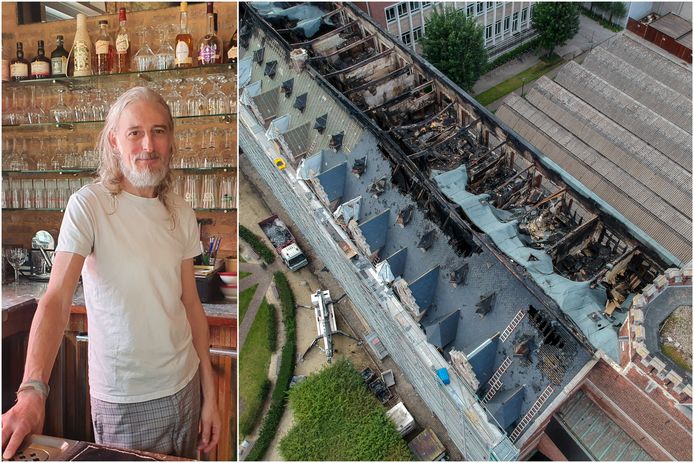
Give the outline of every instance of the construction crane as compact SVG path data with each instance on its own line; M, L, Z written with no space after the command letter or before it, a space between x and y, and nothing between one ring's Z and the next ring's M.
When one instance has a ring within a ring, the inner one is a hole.
M329 363L331 362L334 353L333 344L333 335L340 334L356 341L361 344L359 340L337 328L334 310L334 304L340 301L344 295L337 300L333 301L328 290L324 290L318 289L311 297L312 307L314 311L318 335L304 353L301 357L302 361L307 353L323 339L323 347L318 347L326 356Z

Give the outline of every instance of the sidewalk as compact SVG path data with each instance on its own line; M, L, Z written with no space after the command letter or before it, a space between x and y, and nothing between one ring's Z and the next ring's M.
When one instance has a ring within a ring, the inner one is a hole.
M555 49L556 53L566 60L571 60L584 53L617 34L616 33L604 28L597 22L581 14L579 15L580 26L577 34L563 46ZM528 69L539 62L539 57L531 52L529 52L495 69L480 77L474 86L472 94L477 95L495 86Z

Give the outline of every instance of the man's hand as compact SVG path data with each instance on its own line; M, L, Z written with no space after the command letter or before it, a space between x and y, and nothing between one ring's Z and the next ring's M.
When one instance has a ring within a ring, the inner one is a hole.
M36 391L25 391L19 394L17 403L12 408L2 415L2 437L3 459L7 460L13 456L22 443L25 437L30 434L38 434L42 433L45 416L45 399L41 394Z
M221 420L218 408L216 402L207 400L203 400L203 404L201 412L200 425L200 431L198 449L205 453L212 451L216 446L220 438Z

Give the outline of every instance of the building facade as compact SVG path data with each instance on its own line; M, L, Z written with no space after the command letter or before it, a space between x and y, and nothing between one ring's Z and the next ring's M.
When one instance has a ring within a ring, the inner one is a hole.
M367 13L393 35L415 51L420 52L419 42L426 32L426 20L431 15L435 8L452 8L464 10L468 16L474 16L478 23L484 27L485 46L491 59L516 47L536 35L532 25L532 19L534 1L522 2L464 2L460 1L446 2L435 2L408 1L404 2L355 2L356 5Z

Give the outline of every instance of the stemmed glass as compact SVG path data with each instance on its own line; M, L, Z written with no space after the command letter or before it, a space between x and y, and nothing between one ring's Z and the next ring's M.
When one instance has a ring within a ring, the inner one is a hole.
M207 75L207 79L213 83L213 88L207 96L208 104L208 115L217 115L229 113L229 102L225 93L221 90L220 86L226 79L225 75L217 74Z
M173 27L172 25L162 24L157 27L157 29L159 36L160 45L155 56L155 68L158 70L172 69L174 67L175 55L175 51L173 47L167 39L170 35L170 31Z
M93 117L92 120L97 121L104 120L107 114L110 107L104 95L104 90L100 88L95 88L95 101L92 102L92 113Z
M57 89L58 95L58 104L52 108L51 112L56 123L62 123L66 122L70 119L73 114L69 107L65 104L64 99L64 94L67 89L61 87Z
M201 77L193 77L189 79L191 87L191 91L187 98L187 116L200 116L205 115L208 104L207 100L201 92L201 90L205 83L205 79Z
M42 97L39 98L39 102L37 103L36 95L37 91L37 86L30 86L30 104L27 110L27 116L29 124L39 124L44 121L46 116L43 108L42 107Z
M182 97L180 93L178 93L177 88L181 83L183 79L177 78L164 79L164 83L170 85L170 91L163 97L169 106L173 117L179 117L184 115Z
M140 48L133 58L133 67L140 72L152 70L156 61L156 58L151 48L147 42L147 34L151 28L145 27L137 31L137 34L140 38L141 47Z
M19 283L18 282L19 276L19 267L27 260L28 254L26 249L22 248L9 248L5 250L5 256L7 260L14 269L15 277L15 284Z

